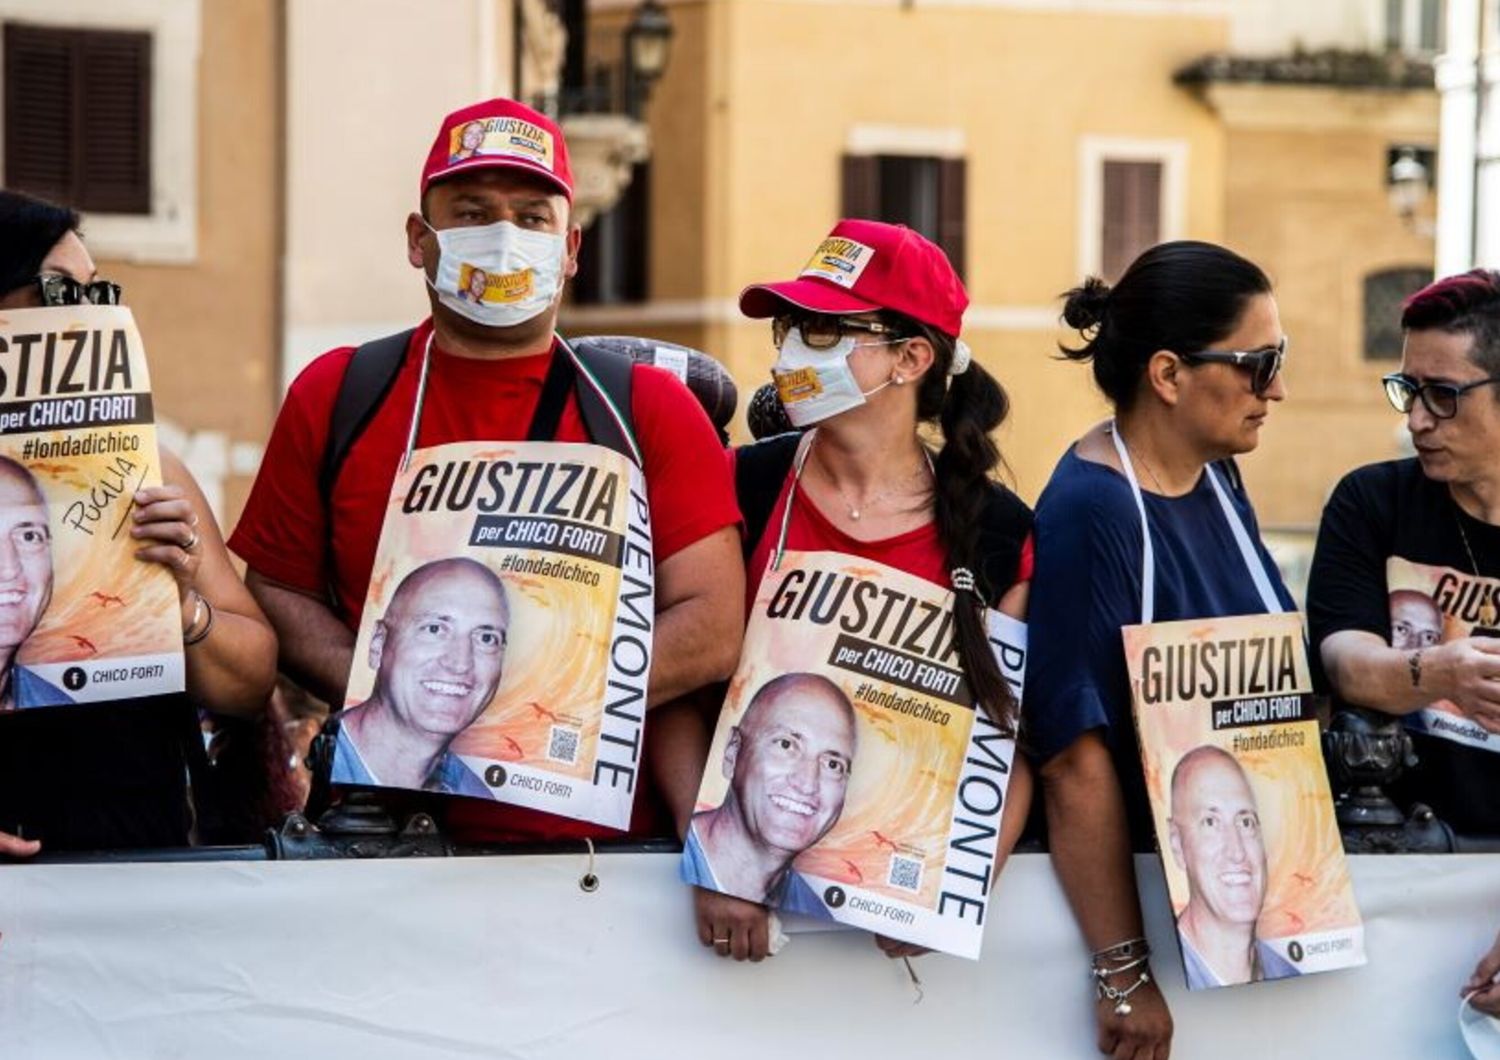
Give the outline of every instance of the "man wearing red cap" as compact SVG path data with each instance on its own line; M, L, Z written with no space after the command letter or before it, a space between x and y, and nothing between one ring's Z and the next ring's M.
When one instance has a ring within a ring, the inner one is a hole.
M563 283L576 273L581 231L571 220L573 180L562 131L551 119L514 101L494 98L445 117L422 170L420 209L406 218L407 260L424 275L433 314L410 334L398 371L336 468L336 478L319 480L319 457L329 447L331 415L355 350L345 347L328 352L308 366L290 388L243 516L229 544L248 563L247 582L281 636L281 668L327 702L341 704L385 509L419 401L418 448L460 441L516 440L593 441L572 388L543 439L536 435L544 381L565 355L554 335ZM714 430L690 392L669 372L639 364L630 371L630 420L647 484L652 529L657 617L648 698L652 706L729 675L739 646L743 587L735 498ZM609 830L517 807L456 799L446 811L450 832L461 838L528 841L606 834ZM465 281L481 272L487 278L480 298ZM632 832L647 828L639 799Z

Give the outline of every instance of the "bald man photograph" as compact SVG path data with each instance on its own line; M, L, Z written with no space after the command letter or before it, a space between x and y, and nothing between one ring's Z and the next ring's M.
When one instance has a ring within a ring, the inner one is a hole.
M807 916L832 919L826 905L792 865L797 856L820 841L834 827L842 813L856 747L856 726L852 704L836 684L821 675L797 672L775 678L758 688L727 742L721 767L730 787L721 806L694 814L684 846L682 878L687 882Z
M1268 870L1264 838L1254 792L1241 766L1227 751L1206 744L1190 751L1178 761L1171 777L1169 835L1172 856L1188 877L1189 899L1177 920L1189 989L1202 989L1299 975L1301 971L1256 937L1256 927L1266 895Z
M377 672L371 696L343 712L331 779L336 783L406 788L490 798L489 786L448 749L454 738L472 724L490 703L501 681L510 613L505 589L498 576L479 562L463 557L430 562L411 572L399 584L383 616L377 621L369 649L369 666Z

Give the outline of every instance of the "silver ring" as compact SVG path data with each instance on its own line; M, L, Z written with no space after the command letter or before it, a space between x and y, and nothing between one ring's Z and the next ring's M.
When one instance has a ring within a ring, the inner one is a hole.
M188 541L182 546L185 551L192 551L196 546L200 539L196 530L192 530Z
M729 945L731 940L727 938L714 938L712 943L716 946L721 945Z

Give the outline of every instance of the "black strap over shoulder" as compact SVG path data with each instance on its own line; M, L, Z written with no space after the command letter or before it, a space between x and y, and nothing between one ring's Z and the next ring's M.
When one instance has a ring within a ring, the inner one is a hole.
M329 432L320 467L319 480L320 495L327 505L342 465L353 445L366 428L393 385L402 365L414 328L362 344L355 351L348 364L331 414Z
M564 356L571 353L582 370L574 388L586 430L593 443L615 450L642 467L644 462L634 431L632 408L633 361L614 350L599 347L587 340L572 346L559 338L559 353Z
M989 485L981 517L977 549L980 569L976 573L983 597L993 605L1016 580L1025 543L1032 530L1034 519L1031 509L1009 489L993 480Z
M746 529L743 545L747 561L765 530L788 473L792 467L799 442L802 436L800 432L787 432L738 448L735 457L735 483L737 496Z

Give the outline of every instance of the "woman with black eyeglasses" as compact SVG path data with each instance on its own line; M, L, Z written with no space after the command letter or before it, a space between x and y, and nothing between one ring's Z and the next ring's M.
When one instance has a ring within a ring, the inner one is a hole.
M1254 614L1293 606L1263 545L1233 458L1254 449L1272 403L1285 397L1280 371L1286 343L1267 276L1254 264L1220 246L1186 241L1162 244L1140 255L1113 287L1094 277L1067 294L1063 318L1084 335L1082 344L1062 351L1070 359L1088 362L1115 415L1083 435L1064 455L1038 503L1037 562L1029 613L1030 637L1024 731L1042 777L1052 858L1093 956L1100 1050L1117 1058L1160 1058L1169 1055L1171 1015L1149 974L1131 853L1153 850L1153 827L1136 739L1121 628L1136 623Z
M1388 790L1404 811L1420 802L1461 835L1500 836L1500 518L1500 315L1500 272L1478 269L1439 281L1414 294L1402 309L1404 340L1401 370L1383 379L1387 398L1404 417L1415 456L1371 464L1352 471L1334 488L1323 513L1307 590L1310 633L1338 707L1369 708L1405 718L1418 758ZM1488 1011L1500 1013L1500 991L1485 989L1481 1000Z
M27 857L42 851L178 846L188 843L193 812L186 783L188 765L204 757L197 707L226 715L257 716L265 706L275 681L276 647L274 633L231 565L214 516L196 481L178 459L162 450L162 485L137 491L128 532L138 542L137 558L167 567L176 582L181 605L187 693L84 706L5 712L0 718L0 855ZM120 287L98 278L92 258L79 235L79 219L73 211L12 192L0 191L0 312L87 303L119 304Z
M1001 728L1013 731L1016 709L985 634L985 607L1022 619L1031 565L1031 512L1019 498L991 478L1001 460L991 434L1009 411L1005 392L958 338L968 295L942 249L905 226L847 219L836 226L796 279L747 287L739 303L745 316L769 320L776 359L772 371L781 403L795 430L734 452L737 493L746 526L748 604L784 553L837 554L857 560L873 581L884 567L953 590L952 618L959 665L983 711ZM661 779L690 852L691 881L702 882L727 815L692 815L712 719L681 708L653 713L654 738L672 746L655 760L677 764ZM722 957L759 960L769 952L767 908L705 887L694 888L699 940ZM1016 840L1030 804L1030 773L1018 756L1006 795L996 871ZM878 937L881 950L894 957L922 952L912 945ZM789 850L774 891L794 877ZM752 786L737 770L731 787ZM942 445L930 447L925 439L940 433ZM759 833L752 808L747 832Z

